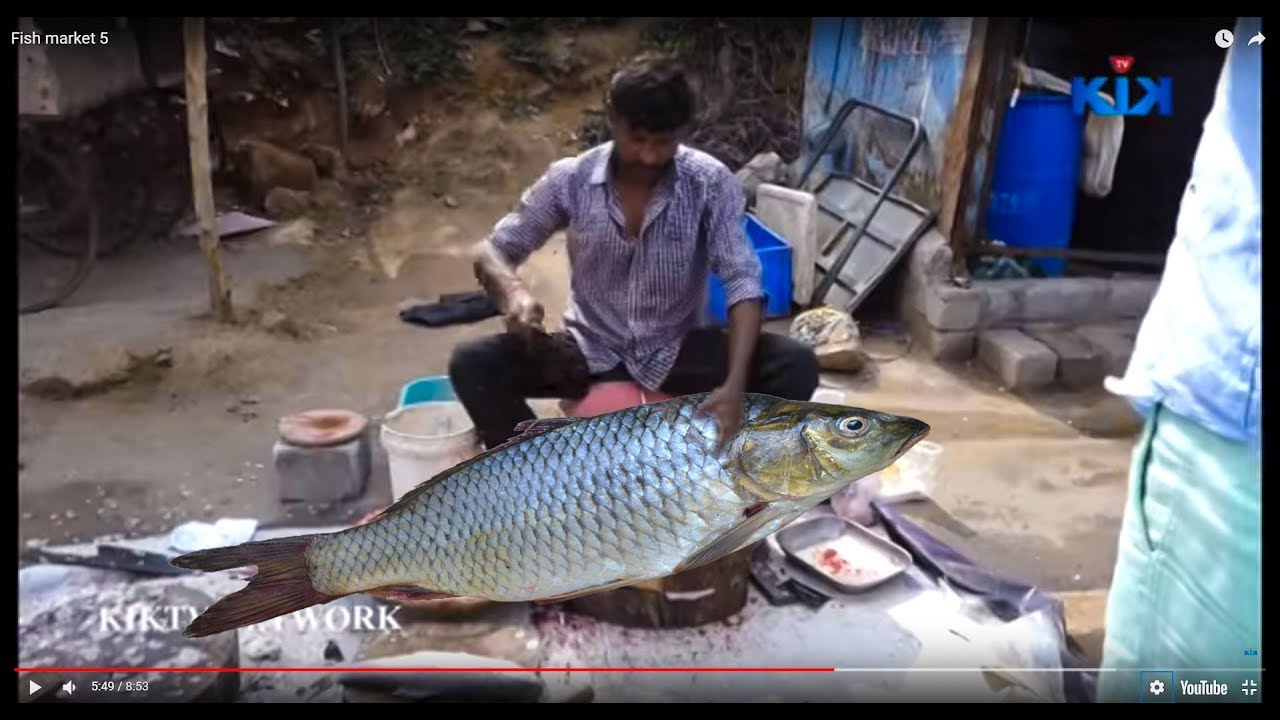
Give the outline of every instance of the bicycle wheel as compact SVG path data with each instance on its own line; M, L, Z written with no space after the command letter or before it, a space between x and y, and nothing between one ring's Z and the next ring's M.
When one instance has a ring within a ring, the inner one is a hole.
M28 299L20 279L19 298L19 313L23 315L39 312L60 305L81 287L91 271L96 260L99 240L99 210L90 189L89 168L83 157L72 148L70 158L62 158L41 143L32 143L20 147L19 167L28 171L43 170L35 176L42 178L41 188L52 191L44 195L45 202L27 204L20 191L19 238L42 250L46 244L67 247L60 243L47 243L52 234L69 233L79 236L80 246L78 254L72 258L70 272L58 268L53 277L42 277L33 281L40 287L33 292L34 299ZM24 177L19 177L20 186L30 188L30 184L22 185ZM37 237L47 242L34 242Z

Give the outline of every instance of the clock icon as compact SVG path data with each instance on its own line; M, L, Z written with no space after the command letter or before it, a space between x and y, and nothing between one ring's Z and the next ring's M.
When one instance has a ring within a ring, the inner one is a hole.
M1221 48L1225 49L1231 46L1233 42L1233 34L1230 30L1222 29L1215 34L1215 43Z

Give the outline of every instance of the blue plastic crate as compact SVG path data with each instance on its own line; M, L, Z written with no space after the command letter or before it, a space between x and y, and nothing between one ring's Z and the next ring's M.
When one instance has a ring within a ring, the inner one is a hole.
M444 375L428 376L416 379L404 385L401 391L399 406L403 407L421 402L442 402L455 401L456 397L448 376Z
M793 290L792 279L792 251L786 241L762 223L754 215L747 214L744 221L744 229L761 262L763 285L766 298L764 313L766 318L784 317L790 314ZM724 288L713 272L709 282L708 315L711 320L722 325L727 324L728 320Z

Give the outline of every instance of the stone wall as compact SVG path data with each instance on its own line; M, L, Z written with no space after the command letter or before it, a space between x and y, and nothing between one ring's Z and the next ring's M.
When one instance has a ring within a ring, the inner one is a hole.
M1123 373L1140 322L1156 292L1159 276L1118 274L1111 277L975 280L962 287L950 277L952 253L942 234L928 233L917 242L909 256L899 311L915 343L940 362L957 362L977 359L1000 376L1007 388L1022 389L1057 384L1080 389L1100 384L1105 375Z

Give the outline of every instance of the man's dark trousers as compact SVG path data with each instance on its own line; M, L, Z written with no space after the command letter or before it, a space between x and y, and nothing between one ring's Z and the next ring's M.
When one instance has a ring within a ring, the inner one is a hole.
M622 366L594 377L571 377L548 368L548 364L560 364L564 360L536 350L523 338L510 334L497 334L459 345L450 359L449 374L456 395L471 416L484 447L491 448L514 436L517 423L536 418L526 398L583 398L593 382L631 379ZM799 401L810 400L819 383L819 366L811 348L786 336L761 332L751 364L745 392L766 394ZM677 396L711 391L724 382L728 365L729 336L723 328L694 329L687 337L661 391ZM579 350L567 333L557 333L555 338L577 355L578 364L586 366Z

